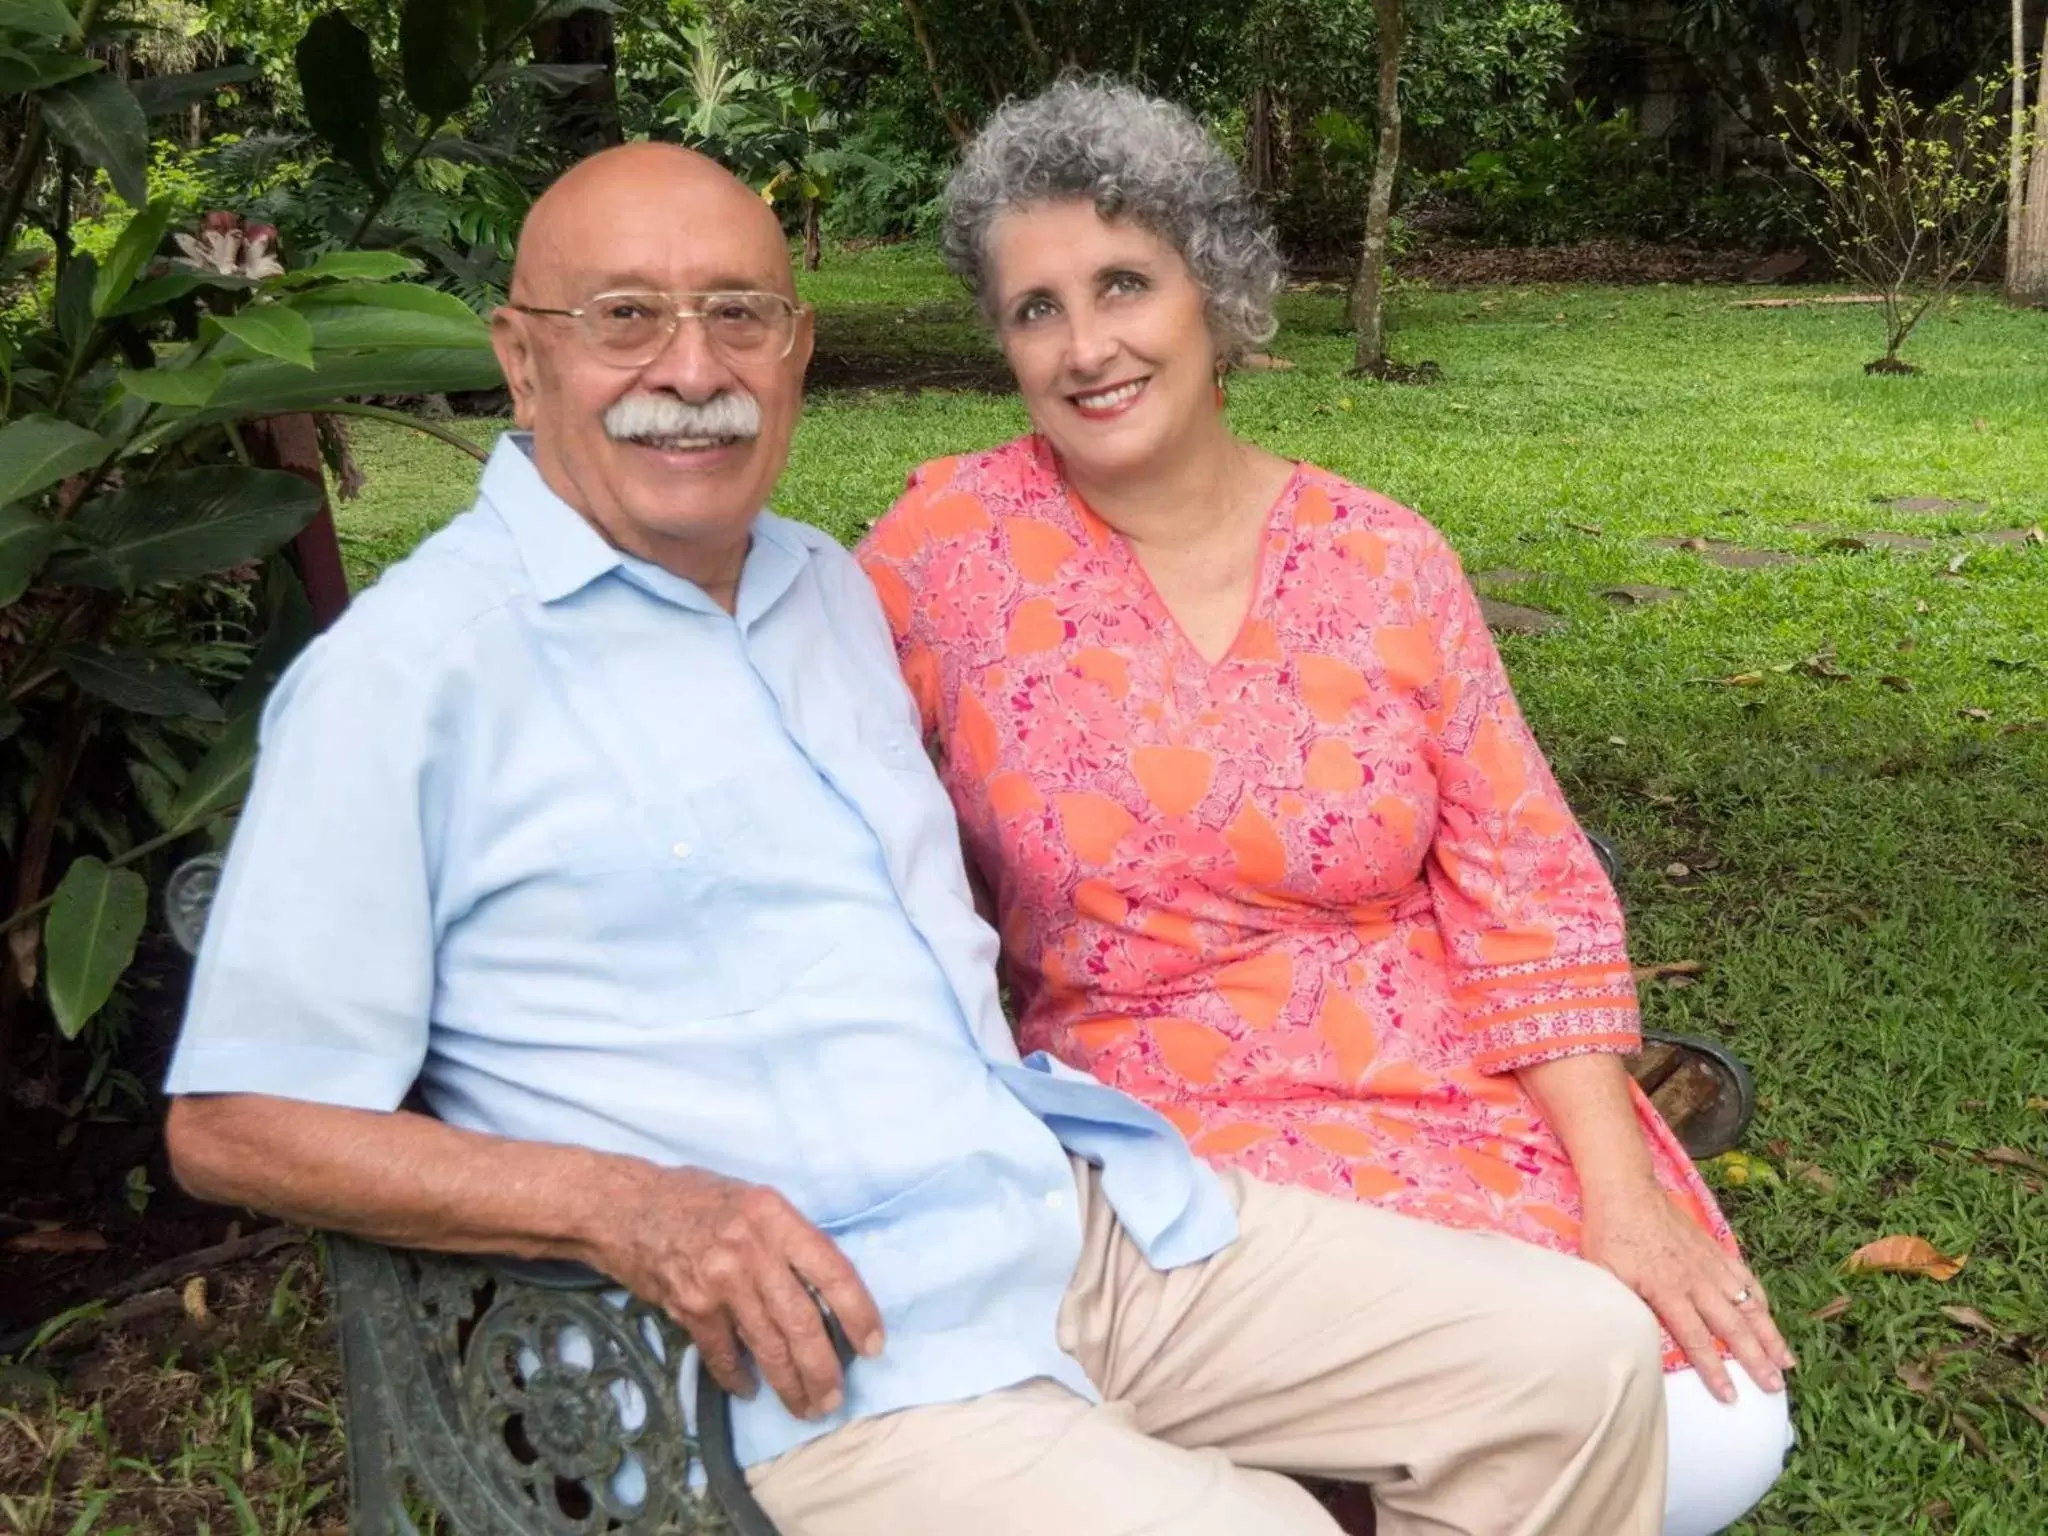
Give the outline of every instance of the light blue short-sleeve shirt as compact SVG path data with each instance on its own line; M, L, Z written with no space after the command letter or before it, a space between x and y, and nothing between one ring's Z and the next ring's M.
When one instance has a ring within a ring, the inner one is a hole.
M1119 1218L1153 1263L1166 1268L1206 1258L1235 1235L1224 1191L1165 1121L1121 1094L1039 1057L1020 1063L996 996L994 935L973 911L950 804L927 760L880 609L853 559L820 532L761 513L730 616L688 582L616 550L548 489L516 436L492 454L476 506L387 573L285 675L265 712L260 762L209 920L168 1092L247 1093L389 1111L417 1085L437 1116L471 1129L709 1169L775 1187L840 1244L876 1298L889 1332L883 1355L853 1364L838 1415L799 1422L767 1391L735 1407L738 1452L751 1465L866 1414L967 1398L1043 1375L1088 1395L1093 1387L1055 1340L1056 1315L1080 1248L1069 1153L1094 1161Z

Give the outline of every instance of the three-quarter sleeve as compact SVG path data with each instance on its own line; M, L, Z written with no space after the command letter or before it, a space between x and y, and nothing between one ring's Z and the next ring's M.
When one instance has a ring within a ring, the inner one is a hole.
M429 855L420 812L430 753L429 724L416 669L377 655L338 632L317 642L283 678L265 709L258 765L207 923L182 1030L165 1087L170 1094L254 1093L347 1107L388 1110L402 1103L426 1055L435 966Z
M1638 1010L1619 900L1566 802L1520 710L1474 594L1449 546L1435 540L1418 565L1416 594L1428 612L1440 672L1424 695L1441 808L1426 874L1456 996L1477 1067L1501 1073L1573 1054L1634 1051L1641 1043Z

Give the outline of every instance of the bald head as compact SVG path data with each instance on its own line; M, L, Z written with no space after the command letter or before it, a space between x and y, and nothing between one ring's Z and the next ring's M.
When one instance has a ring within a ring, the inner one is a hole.
M530 209L519 238L511 290L515 302L572 305L590 293L609 289L745 287L795 295L786 243L778 220L769 205L716 161L680 146L646 141L607 149L575 165L553 182ZM671 247L713 230L719 258L749 269L698 275L679 283L673 270L647 270L650 259L672 269Z

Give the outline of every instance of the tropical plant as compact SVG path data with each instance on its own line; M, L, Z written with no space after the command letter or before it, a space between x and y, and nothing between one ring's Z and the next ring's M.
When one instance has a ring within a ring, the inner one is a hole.
M176 231L172 201L146 198L149 99L100 64L119 22L92 0L0 0L0 61L17 91L0 106L27 124L0 206L0 309L17 317L0 328L0 839L13 867L0 978L0 1075L22 1006L39 991L61 1036L76 1039L104 1008L135 953L148 914L144 862L180 843L217 841L242 792L254 754L256 714L269 685L313 627L305 589L284 547L324 513L322 458L339 459L335 416L392 418L468 447L457 435L362 399L489 387L499 382L486 326L459 300L406 281L419 266L398 252L339 249L281 258L275 228L224 210ZM315 121L384 193L394 186L348 97L349 82L331 75L314 84ZM78 209L102 195L93 171L131 211L101 258L71 239ZM430 121L458 110L450 80L408 72ZM332 55L336 25L323 16L316 54ZM18 248L24 231L39 231L45 249Z
M1886 334L1885 354L1865 367L1874 374L1915 372L1898 351L1929 309L1978 272L2001 228L2006 213L2008 136L1991 103L2003 83L1982 80L1930 107L1921 107L1874 66L1866 89L1857 71L1837 72L1818 65L1792 86L1782 134L1794 165L1815 187L1818 197L1808 230L1841 271L1880 293Z

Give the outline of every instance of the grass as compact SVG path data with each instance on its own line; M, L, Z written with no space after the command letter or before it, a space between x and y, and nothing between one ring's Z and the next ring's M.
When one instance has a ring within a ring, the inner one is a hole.
M1475 573L1509 566L1528 576L1494 590L1565 616L1563 631L1502 642L1523 701L1583 819L1621 841L1638 960L1702 962L1697 985L1647 989L1649 1023L1726 1038L1755 1066L1764 1104L1748 1147L1768 1169L1723 1195L1804 1362L1794 1388L1801 1443L1780 1486L1742 1532L2040 1534L2048 1429L2024 1410L2048 1402L2048 1198L2037 1175L1991 1148L2048 1156L2048 546L1999 547L1973 535L2048 524L2048 321L1974 296L1932 317L1907 350L1923 377L1873 380L1859 366L1882 346L1872 314L1851 308L1739 311L1726 289L1401 291L1394 302L1398 353L1441 363L1446 382L1420 390L1346 380L1349 344L1335 293L1291 294L1275 350L1297 366L1233 381L1231 416L1244 433L1417 505L1447 533ZM829 390L811 399L777 505L851 540L887 506L915 461L999 441L1024 427L1015 402L998 394ZM922 252L833 257L807 284L828 353L987 360L958 290ZM341 516L350 566L363 579L469 501L473 466L443 445L375 427L357 436L371 488ZM1844 1274L1843 1260L1868 1239L1914 1233L1970 1260L1956 1280ZM1772 570L1728 571L1646 539L1704 535L1805 557ZM1839 551L1802 525L1923 534L1933 552ZM1984 504L1985 510L1906 518L1881 503L1913 494ZM1626 582L1683 589L1675 602L1626 609L1601 594Z

